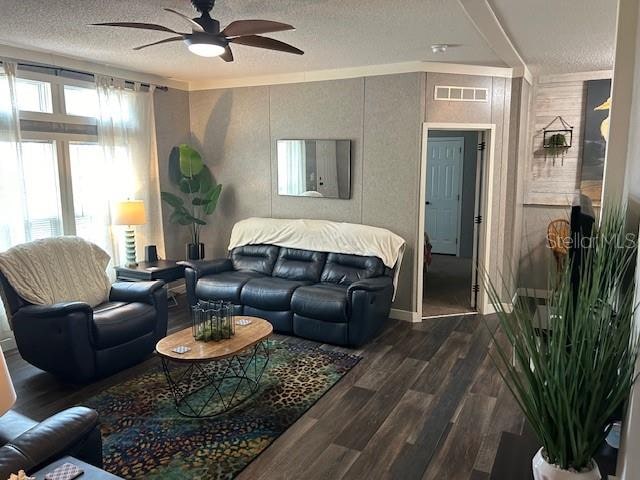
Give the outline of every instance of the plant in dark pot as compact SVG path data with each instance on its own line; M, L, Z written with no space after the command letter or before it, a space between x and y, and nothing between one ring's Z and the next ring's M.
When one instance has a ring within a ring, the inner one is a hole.
M549 283L549 297L546 308L532 308L526 298L518 297L511 312L506 309L499 293L504 289L487 280L487 290L497 313L500 332L495 334L491 354L499 371L540 442L541 448L532 460L533 477L537 480L597 480L601 478L594 456L603 444L610 424L627 400L635 379L635 367L638 354L638 332L634 326L634 315L636 311L634 278L637 246L637 239L625 231L625 211L605 211L602 223L587 237L573 237L572 241L581 241L573 257L566 260L559 277L551 276Z
M169 175L171 182L181 192L181 196L167 191L161 192L162 200L174 209L169 219L172 223L189 227L191 241L186 247L186 259L191 260L196 260L204 258L204 245L200 240L201 228L207 224L205 217L211 215L215 211L222 189L222 184L217 184L209 168L205 165L199 152L188 145L183 144L172 149L169 161Z

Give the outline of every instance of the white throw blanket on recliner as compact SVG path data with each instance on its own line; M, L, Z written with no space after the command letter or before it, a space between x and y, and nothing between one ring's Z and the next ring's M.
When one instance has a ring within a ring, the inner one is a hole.
M366 256L376 256L389 268L395 268L394 277L394 286L397 290L398 275L405 247L405 241L401 237L386 229L372 226L322 220L298 219L250 218L236 223L233 228L228 249L251 244L268 244L282 247L324 252L328 252Z
M65 236L39 240L15 246L0 254L0 269L19 296L33 304L45 305L73 301L85 302L92 307L108 301L111 285L105 270L111 257L99 247L79 237Z

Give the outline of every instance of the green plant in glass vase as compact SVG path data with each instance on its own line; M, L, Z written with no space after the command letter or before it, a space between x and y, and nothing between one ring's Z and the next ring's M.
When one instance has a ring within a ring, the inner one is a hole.
M634 280L637 243L636 236L625 232L625 211L619 210L605 212L603 222L587 237L571 240L581 242L580 254L566 261L558 276L550 276L549 287L550 294L546 309L533 309L526 298L518 297L511 313L505 308L497 289L485 273L487 289L491 302L496 307L499 329L507 342L498 342L494 334L494 349L491 355L500 373L535 433L542 447L533 459L533 471L535 479L600 479L600 473L593 458L605 439L613 415L621 410L629 395L635 379L635 367L638 354L638 331L634 328L635 290Z
M174 209L169 218L172 223L189 227L191 239L191 243L187 245L186 258L192 260L204 258L204 245L200 240L201 228L207 224L205 218L215 212L222 189L222 184L217 184L209 168L205 165L199 152L187 144L182 144L172 149L169 160L169 177L171 182L179 191L181 195L165 191L161 191L161 199Z

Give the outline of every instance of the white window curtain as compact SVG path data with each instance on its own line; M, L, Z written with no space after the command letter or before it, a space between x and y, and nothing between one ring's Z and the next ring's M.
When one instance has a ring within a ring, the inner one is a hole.
M286 141L277 143L278 171L278 186L279 194L284 195L301 195L307 190L306 185L306 154L304 141Z
M3 60L2 67L0 71L0 204L2 211L0 218L0 251L4 251L14 245L25 241L25 218L24 205L25 205L23 176L19 174L21 167L20 127L16 94L16 63ZM0 343L13 337L11 332L3 304L0 301Z
M147 215L147 224L136 227L136 245L139 258L142 253L144 245L155 244L160 255L164 256L164 239L163 234L153 100L154 86L150 87L148 91L142 91L140 84L135 84L133 90L126 88L123 80L96 75L96 85L98 93L100 111L98 119L98 140L102 148L101 168L95 170L96 182L90 182L99 186L92 214L103 219L103 225L111 225L111 214L116 202L128 199L143 200ZM114 226L110 229L106 229L98 243L110 253L114 265L121 264L124 257L124 245L122 228Z

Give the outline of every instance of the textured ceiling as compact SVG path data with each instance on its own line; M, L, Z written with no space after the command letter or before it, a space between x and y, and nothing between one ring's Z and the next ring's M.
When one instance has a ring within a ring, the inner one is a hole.
M613 69L616 29L617 0L489 0L493 7L503 26L525 62L535 74L565 73Z
M229 79L242 77L413 61L434 61L496 66L504 66L473 27L456 0L218 0L213 13L223 26L237 19L259 18L287 22L297 27L296 31L271 34L306 51L302 57L241 46L234 46L235 63L229 65L218 59L204 59L191 54L181 42L134 52L130 48L171 36L160 32L86 26L93 22L130 21L159 23L182 32L190 30L188 25L161 8L174 8L193 17L196 13L188 0L0 0L0 43L46 51L181 80ZM433 43L461 44L442 55L433 54L429 47Z

